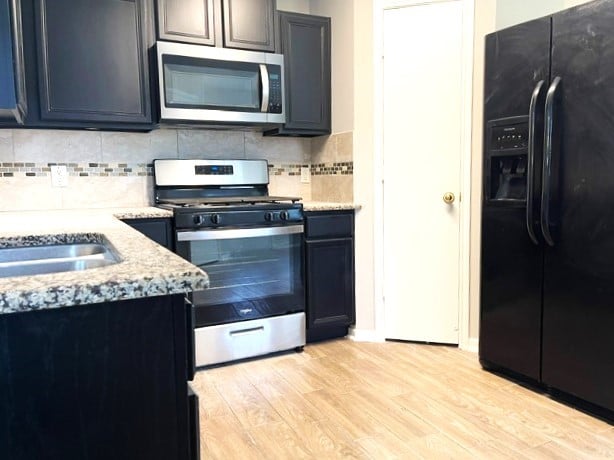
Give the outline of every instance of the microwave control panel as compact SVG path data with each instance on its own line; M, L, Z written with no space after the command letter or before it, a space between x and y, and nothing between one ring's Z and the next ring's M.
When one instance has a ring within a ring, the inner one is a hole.
M268 113L282 113L282 83L281 67L277 65L267 65L267 69L269 74L269 100Z

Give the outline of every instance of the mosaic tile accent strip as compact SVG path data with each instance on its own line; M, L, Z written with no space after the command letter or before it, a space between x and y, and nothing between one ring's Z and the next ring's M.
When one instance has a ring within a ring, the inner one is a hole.
M51 166L59 165L63 165L67 167L68 176L79 177L122 177L153 176L153 165L142 163L38 163L10 162L2 162L0 165L0 177L43 177L50 176Z
M153 176L153 165L142 163L43 163L17 162L1 162L0 167L0 177L45 177L50 176L51 166L62 165L67 167L68 175L74 177L122 177ZM339 162L341 163L299 164L268 164L270 176L301 176L301 168L309 168L312 175L353 175L353 162Z
M311 164L311 175L317 176L324 175L353 175L353 162L342 162L338 163L329 163Z
M272 175L279 176L283 175L294 176L301 176L301 168L304 167L310 168L310 164L282 164L278 165L268 164L269 175L272 176Z

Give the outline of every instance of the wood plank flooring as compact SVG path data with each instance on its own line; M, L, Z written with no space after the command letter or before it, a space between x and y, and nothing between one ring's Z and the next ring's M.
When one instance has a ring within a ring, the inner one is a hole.
M614 426L481 369L476 355L448 347L400 343L357 343L344 339L306 346L303 353L292 353L204 370L197 373L193 385L200 397L201 459L309 459L348 458L371 459L435 459L442 458L465 459L581 459L614 458Z

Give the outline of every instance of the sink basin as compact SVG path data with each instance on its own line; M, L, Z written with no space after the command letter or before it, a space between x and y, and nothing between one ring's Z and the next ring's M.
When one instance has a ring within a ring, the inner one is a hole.
M0 277L29 276L33 275L83 270L111 265L120 261L108 245L100 243L71 243L69 244L59 244L35 246L12 247L0 249Z

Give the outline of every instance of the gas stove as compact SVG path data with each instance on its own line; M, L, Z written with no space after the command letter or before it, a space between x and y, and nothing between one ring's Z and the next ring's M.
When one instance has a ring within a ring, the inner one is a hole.
M194 307L196 364L203 366L296 348L301 350L305 342L305 306L303 244L303 208L298 197L269 196L268 191L268 163L263 160L154 160L156 206L172 210L174 215L176 253L207 271L210 281L209 289L192 292L191 300Z
M301 197L272 196L268 194L268 163L264 160L154 160L155 182L155 198L157 206L172 210L174 214L176 228L186 228L269 225L281 225L303 221Z

